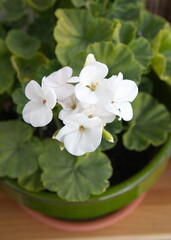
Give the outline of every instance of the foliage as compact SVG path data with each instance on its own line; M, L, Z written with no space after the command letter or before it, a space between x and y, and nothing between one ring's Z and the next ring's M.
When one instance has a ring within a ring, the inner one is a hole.
M0 177L9 177L17 180L19 185L29 191L41 191L45 189L57 193L60 197L70 201L82 201L89 198L91 194L99 194L107 189L112 172L110 161L103 151L114 149L122 138L124 146L129 150L144 151L151 145L158 146L165 142L170 131L170 109L166 108L169 104L170 98L164 94L157 99L157 95L160 91L160 82L163 89L167 88L167 92L171 92L171 25L164 19L150 13L145 9L143 0L113 0L109 1L91 0L48 0L44 1L36 0L2 0L0 4L0 89L1 99L6 99L0 102L0 110L4 108L5 102L13 102L11 111L18 114L15 120L0 122ZM93 153L77 158L70 155L64 150L61 152L56 142L40 139L45 135L57 131L53 121L48 129L42 128L38 129L34 132L32 128L21 121L20 115L27 100L24 94L24 90L27 82L34 79L38 82L44 77L64 66L68 65L74 69L74 75L78 74L83 67L87 53L93 53L97 60L109 66L109 75L115 75L122 71L125 79L130 79L136 82L139 86L140 93L133 103L134 118L126 125L116 119L112 124L108 124L105 129L111 133L114 139L114 144L103 140L99 149ZM115 176L115 169L112 174Z

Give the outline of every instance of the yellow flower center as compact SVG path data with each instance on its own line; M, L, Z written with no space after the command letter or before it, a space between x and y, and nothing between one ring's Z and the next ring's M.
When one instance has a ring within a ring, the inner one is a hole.
M80 131L82 132L85 128L82 124L79 128Z

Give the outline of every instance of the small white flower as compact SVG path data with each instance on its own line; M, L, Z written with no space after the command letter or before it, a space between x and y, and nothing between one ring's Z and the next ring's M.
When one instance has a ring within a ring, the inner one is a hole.
M53 88L56 94L56 99L60 101L65 99L73 94L74 90L74 86L70 84L69 83L69 77L70 79L72 74L72 70L71 68L67 66L68 67L63 67L63 68L55 72L54 72L48 76L43 78L43 79L49 87Z
M94 117L98 117L102 120L104 125L106 125L106 123L110 123L115 120L116 115L108 111L104 108L100 107L96 105L91 105L90 107L85 109L82 113L86 115L86 116L90 118Z
M108 69L106 65L99 62L93 62L88 65L84 67L80 73L79 77L80 81L75 87L75 93L77 98L82 102L90 104L96 104L98 100L99 96L100 98L102 94L102 92L101 90L99 95L99 92L100 84L102 80L107 75L108 71Z
M63 108L59 113L59 119L63 120L68 116L75 113L80 112L84 109L83 108L82 106L76 97L74 93L73 95L72 95L66 99L62 101L59 101L59 103L62 107Z
M53 116L52 111L56 104L56 95L53 89L47 87L45 83L44 85L42 82L42 87L40 87L40 86L36 81L32 80L27 85L25 89L25 93L26 97L30 100L25 106L22 113L24 121L30 124L34 127L42 127L46 125L51 121Z
M69 153L74 154L72 155L80 156L86 153L87 152L92 152L96 150L96 149L100 144L102 136L102 132L103 126L102 122L98 117L90 118L81 113L77 113L67 117L64 121L65 126L60 130L56 137L57 140L64 143L65 147Z
M130 102L132 102L136 97L138 93L138 88L135 82L131 80L123 80L123 76L122 73L119 73L118 76L113 76L109 79L107 80L108 82L108 87L112 90L113 94L111 95L111 90L110 92L110 102L106 103L106 109L114 114L115 114L120 117L120 119L127 121L131 120L133 116L133 112L132 107Z

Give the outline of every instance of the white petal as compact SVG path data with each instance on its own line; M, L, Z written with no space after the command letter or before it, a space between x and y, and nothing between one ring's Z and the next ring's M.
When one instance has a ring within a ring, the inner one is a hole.
M42 89L38 83L36 81L32 80L27 84L27 85L25 89L25 94L26 96L29 100L40 101L44 98L44 93Z
M46 80L45 78L47 84L51 87L55 87L60 86L66 83L69 77L70 78L72 74L72 69L70 67L66 66L67 67L64 67L61 69L55 72L54 72L47 77L46 76Z
M72 133L71 133L66 136L65 135L64 142L65 148L66 148L68 152L74 155L79 156L83 155L86 152L80 148L79 145L80 141L81 133L80 131L76 131Z
M63 120L71 114L72 114L72 111L70 110L66 110L62 109L59 113L58 118L63 121Z
M121 114L121 118L123 118L123 120L128 121L130 121L131 120L133 116L133 112L131 104L128 102L119 102L121 103L117 103L115 104L118 109L119 109Z
M80 82L80 81L79 77L75 76L70 78L66 81L69 83L76 83Z
M89 128L90 127L96 127L96 126L101 124L102 126L102 122L101 119L97 117L89 118L85 115L82 113L75 113L71 115L64 119L64 124L72 123L74 125L78 127L81 125L82 125Z
M97 61L96 60L94 56L94 54L88 54L86 58L86 60L84 66L86 66L93 62Z
M86 152L92 152L96 150L96 148L100 145L102 137L102 130L101 126L99 126L92 128L88 128L83 131L81 135L79 145L81 149L82 149Z
M112 113L108 111L104 108L99 108L98 106L94 105L90 108L85 109L82 113L86 115L87 116L98 117L104 122L102 123L108 123L112 122L115 118L115 114Z
M90 65L84 67L80 73L80 81L84 86L89 85L89 86L93 83L99 82L101 80L108 74L108 69L106 65L98 62L93 62L89 64Z
M49 109L45 107L43 107L37 111L32 112L30 116L30 124L34 127L41 127L45 126L50 123L53 117L52 111Z
M56 137L57 140L61 142L65 142L64 141L65 136L69 134L78 130L79 129L70 124L67 125L65 125L65 126L61 128Z
M85 103L91 104L95 104L97 102L97 98L94 91L92 91L87 87L80 83L76 85L75 88L75 93L77 98L81 101Z
M117 102L120 101L127 101L132 102L134 100L138 93L138 88L134 81L128 80L124 80L120 83L115 95L115 99Z
M57 100L59 101L63 101L64 100L70 96L74 93L74 86L70 84L63 84L65 85L53 88L54 92L55 90Z
M50 88L48 88L46 94L46 102L47 100L46 106L51 109L53 109L55 107L56 103L56 95L54 90Z
M119 110L117 109L115 104L109 103L111 104L106 105L106 110L114 114L115 115L116 115L120 117L121 117L121 114Z
M98 84L96 89L95 92L96 96L98 100L97 103L98 103L102 106L106 104L106 102L108 102L112 101L114 93L113 95L113 92L111 88L111 85L108 84L108 80L106 79L105 79L103 80Z
M41 103L40 102L36 102L30 101L25 106L22 113L24 121L25 121L29 123L34 127L42 127L47 125L52 119L53 115L52 116L52 111L45 106Z

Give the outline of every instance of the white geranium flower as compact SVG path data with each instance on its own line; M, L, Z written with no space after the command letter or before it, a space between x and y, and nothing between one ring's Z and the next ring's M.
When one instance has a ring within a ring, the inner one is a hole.
M56 137L57 140L64 143L65 147L69 153L74 154L72 155L80 156L86 153L87 152L93 152L100 144L102 136L102 132L103 126L102 121L98 117L90 118L81 113L77 113L67 117L64 121L65 126L60 130Z
M115 114L120 117L120 119L127 121L131 120L133 116L133 112L132 107L130 102L131 102L134 100L138 93L138 88L135 82L131 80L123 80L123 76L122 73L119 73L118 76L113 76L109 79L107 80L108 82L108 86L113 93L112 96L110 91L110 101L107 105L106 103L106 109L114 114Z
M104 108L100 107L96 105L91 105L91 107L89 107L82 111L84 112L81 112L90 118L94 117L98 117L102 120L104 125L107 123L111 123L115 119L116 115L108 111Z
M79 101L76 97L74 93L73 95L72 95L66 99L62 101L59 101L59 103L62 107L63 108L59 113L59 114L58 118L62 120L64 120L67 116L75 113L80 112L84 109L83 108Z
M47 87L45 83L44 85L42 82L42 88L36 81L32 80L27 85L25 89L25 93L26 97L30 100L25 106L22 113L24 121L30 124L34 127L42 127L46 125L51 121L53 116L52 111L56 104L56 95L53 89Z
M88 65L84 67L80 73L79 77L80 81L75 87L75 93L77 98L82 102L90 104L96 104L98 100L98 98L105 94L101 90L99 95L99 92L100 84L102 80L108 73L108 69L106 65L99 62L93 62Z
M53 88L56 94L56 99L60 101L65 99L72 95L74 91L74 86L70 84L69 83L69 77L70 79L72 74L72 70L71 68L67 66L68 67L63 67L63 68L55 72L54 72L48 76L43 78L43 79L49 87Z

